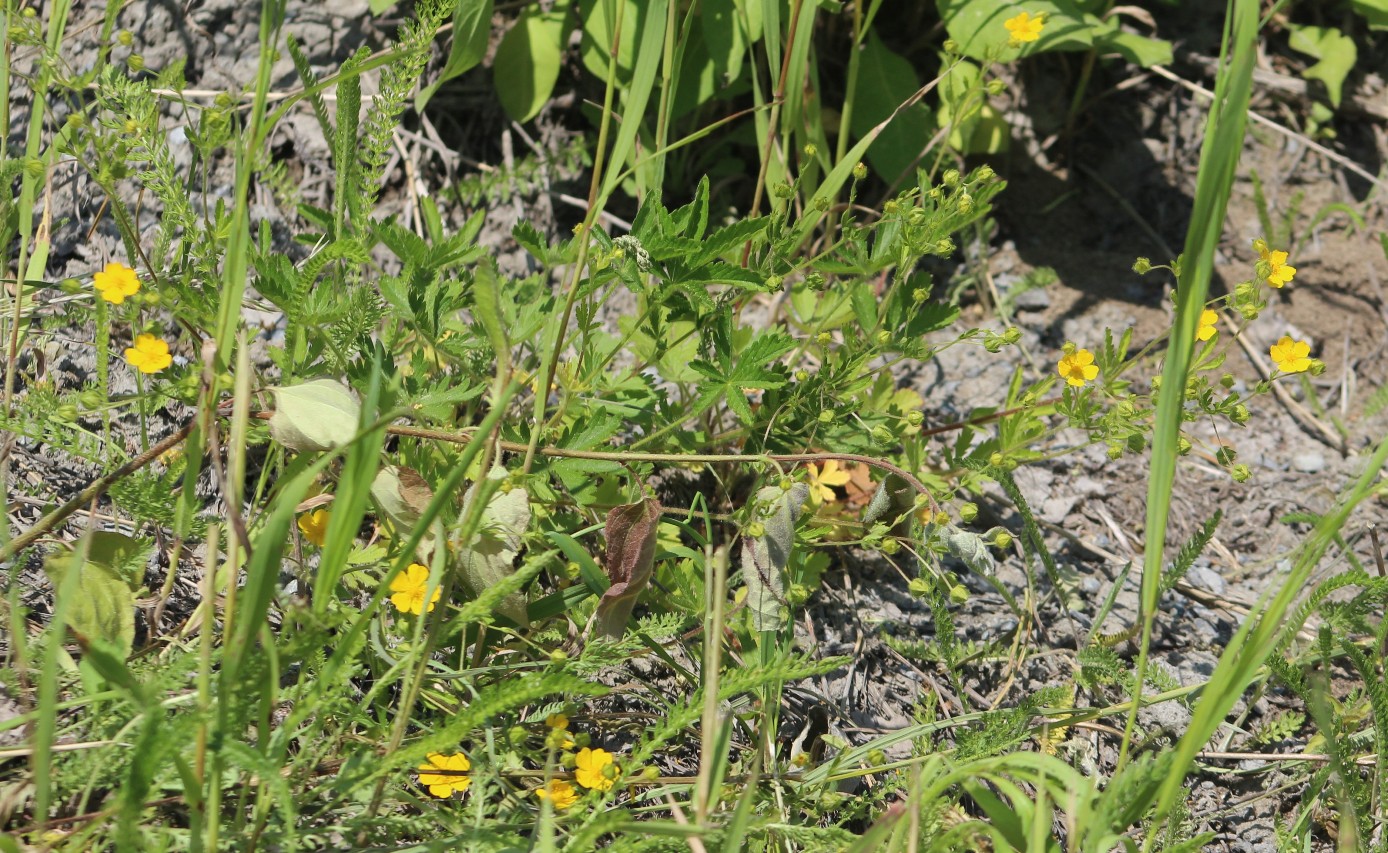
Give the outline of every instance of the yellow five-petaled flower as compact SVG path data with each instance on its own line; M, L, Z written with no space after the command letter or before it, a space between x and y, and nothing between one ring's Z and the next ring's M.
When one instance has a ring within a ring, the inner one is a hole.
M134 270L118 262L112 262L105 265L104 269L94 275L94 286L104 300L112 304L121 305L125 299L136 294L141 286Z
M1004 25L1008 31L1012 42L1021 43L1033 42L1039 39L1044 25L1044 15L1038 15L1034 17L1025 11L1023 11L1012 18L1005 21Z
M550 801L556 810L562 810L570 807L579 800L577 793L572 785L565 781L555 779L550 781L546 786L536 789L534 793L542 801L546 800Z
M431 795L441 798L447 798L456 792L461 793L466 791L472 779L465 774L470 768L470 762L464 754L458 753L446 756L439 753L430 753L427 757L429 764L419 765L419 783L427 787Z
M323 547L330 518L330 512L325 509L318 509L300 516L297 523L298 527L308 541L319 547Z
M1270 286L1279 289L1291 282L1296 272L1296 268L1286 264L1289 254L1285 251L1272 251L1262 240L1254 241L1260 255L1260 260L1266 262L1268 267L1267 281Z
M620 769L614 762L613 755L602 749L585 748L576 754L575 777L577 782L585 788L606 791L612 788ZM609 765L613 768L610 777L606 769Z
M1309 369L1312 361L1309 357L1310 348L1308 343L1304 341L1293 340L1290 336L1283 336L1270 348L1270 355L1279 370L1285 373L1296 373L1305 371Z
M1094 364L1094 354L1086 349L1079 349L1073 352L1065 354L1058 364L1058 373L1070 386L1081 387L1098 376L1099 370L1098 366Z
M153 374L162 371L172 363L172 358L167 342L150 334L141 334L134 340L134 345L124 351L125 358L132 367L145 374Z
M1200 341L1209 341L1217 332L1216 326L1219 316L1217 311L1207 309L1202 311L1196 336Z
M424 601L429 578L429 569L421 564L411 563L405 571L397 575L390 585L390 601L399 611L419 615L424 611ZM441 590L436 586L428 604L428 611L432 613L441 594Z
M838 498L832 487L844 485L850 481L850 474L845 470L839 468L838 460L830 459L824 463L822 470L815 463L807 463L806 468L807 479L810 490L810 499L816 504L823 502L833 502Z

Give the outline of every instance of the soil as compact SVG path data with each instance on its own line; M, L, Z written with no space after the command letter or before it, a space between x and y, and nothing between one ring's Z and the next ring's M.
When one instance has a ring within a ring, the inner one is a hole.
M1163 604L1155 656L1174 684L1206 680L1245 608L1285 578L1289 555L1309 529L1287 515L1325 512L1359 469L1361 452L1388 430L1388 413L1365 416L1366 401L1388 381L1388 311L1381 189L1314 150L1305 139L1251 125L1216 269L1216 293L1249 276L1261 227L1252 177L1260 178L1274 222L1293 211L1296 279L1246 332L1260 365L1230 342L1227 369L1244 388L1257 381L1271 343L1284 333L1307 339L1328 370L1305 383L1285 383L1302 405L1344 428L1343 445L1335 446L1271 396L1258 397L1250 426L1232 435L1196 424L1200 445L1180 466L1168 541L1180 544L1217 511L1224 515L1211 547ZM1204 100L1162 77L1101 63L1090 107L1064 135L1066 60L1042 58L1013 70L1001 106L1015 132L1009 152L991 162L1010 185L997 201L996 226L982 270L1004 296L1034 269L1049 266L1059 280L1015 301L1022 344L994 355L974 347L954 347L902 377L925 397L931 424L949 423L979 406L998 406L1018 363L1034 378L1054 370L1055 355L1066 340L1094 349L1108 330L1134 329L1134 351L1164 334L1170 324L1170 276L1131 270L1138 255L1167 263L1183 245L1206 113ZM800 642L821 655L851 655L853 666L801 687L823 712L828 730L854 744L911 723L924 694L934 694L939 716L1012 703L1044 686L1072 683L1076 654L1115 583L1122 584L1103 632L1120 632L1136 620L1147 489L1145 454L1110 461L1101 446L1082 448L1017 470L1018 484L1048 533L1063 582L1058 590L1020 545L988 580L958 570L970 598L953 612L957 637L979 644L963 685L950 684L936 664L895 651L885 640L931 641L937 626L928 608L906 590L911 566L845 550L804 614ZM579 214L562 197L586 194L569 152L584 128L570 91L525 129L505 121L482 71L446 86L425 118L410 115L382 210L408 217L422 191L438 199L453 227L473 211L444 201L439 189L462 179L490 180L505 162L540 155L548 165L533 179L484 194L489 216L481 238L510 274L528 273L529 261L509 235L522 216L553 236L564 233ZM177 4L134 0L119 15L150 69L184 58L191 90L236 90L253 79L259 5L222 0ZM1245 764L1211 759L1191 785L1191 827L1219 833L1216 850L1275 850L1275 829L1296 807L1297 786L1273 795L1283 771L1251 773ZM55 189L67 220L56 227L48 276L84 275L123 253L99 193L74 170L65 170ZM402 12L371 19L364 2L293 3L285 26L304 45L316 72L329 73L359 47L382 47ZM332 188L328 144L306 108L277 129L273 149L292 174L301 202L325 206ZM97 474L92 467L19 439L11 457L19 475L64 500ZM62 388L78 387L90 377L92 330L56 327L47 346L48 375ZM1382 126L1347 112L1326 144L1375 174L1387 154ZM1287 705L1275 692L1249 694L1216 746L1238 750L1246 732ZM1190 718L1189 706L1175 700L1143 711L1142 734L1156 744L1177 739ZM1113 765L1115 737L1096 729L1076 728L1065 748L1102 768ZM92 61L103 4L77 4L72 65ZM1368 503L1357 512L1344 532L1360 561L1373 562L1366 527L1385 512L1383 503ZM1307 105L1260 88L1254 109L1284 125L1304 114ZM1254 476L1237 484L1212 459L1219 442L1232 443ZM1020 534L1021 520L1000 492L983 503L984 518ZM286 236L292 213L262 187L256 211ZM957 327L1000 326L996 313L971 300ZM1020 626L1044 653L1016 664L1007 655ZM1181 48L1196 57L1213 55L1207 20ZM43 586L36 572L23 575L27 603L45 611ZM42 514L42 503L11 508L11 524L22 530ZM1035 590L1036 614L1013 614L999 588L1020 600ZM191 579L165 615L174 620L197 600ZM275 89L292 90L297 82L287 56L276 66ZM1335 552L1317 569L1320 578L1347 568L1346 555ZM1197 62L1172 69L1192 82L1207 83ZM1050 450L1081 443L1084 437L1063 432L1052 438ZM1075 696L1077 705L1120 701L1116 694ZM231 170L216 163L220 195L230 193ZM28 117L19 102L10 131L12 145ZM1286 60L1274 54L1264 70L1286 76ZM1327 204L1355 209L1363 226ZM182 416L173 412L155 426L165 431ZM156 214L145 207L140 227L153 226ZM150 585L162 583L163 567L151 567Z

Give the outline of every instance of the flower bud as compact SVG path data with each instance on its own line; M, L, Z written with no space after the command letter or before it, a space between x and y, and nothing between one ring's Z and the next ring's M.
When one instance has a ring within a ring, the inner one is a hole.
M1232 388L1236 382L1236 378L1230 373L1224 373L1221 377L1219 381L1222 387L1227 390Z
M126 134L131 135L136 134L140 129L140 125L135 119L131 118L126 120L123 124L123 130Z
M1307 372L1312 376L1320 376L1326 372L1326 364L1322 361L1318 359L1312 359Z
M1150 271L1152 266L1150 260L1145 257L1138 257L1134 263L1132 268L1135 273L1139 275L1144 275Z
M829 345L832 341L832 335L828 332L821 332L816 335L816 343L823 346Z
M978 516L979 509L976 503L970 502L965 502L959 506L959 515L961 522L968 524L973 522Z
M777 198L788 199L794 195L794 186L788 182L785 182L774 185L772 188L773 193Z
M751 538L762 538L765 534L765 526L760 522L753 522L746 527L745 534Z
M883 749L878 748L874 748L869 750L866 756L867 764L871 767L880 767L886 763L886 755Z
M581 732L574 734L572 738L576 748L581 749L590 746L591 742L591 737L589 733L585 732Z
M559 665L565 663L568 659L568 655L561 649L556 648L556 649L550 651L548 657L551 664Z
M79 128L85 125L85 119L84 115L78 112L71 112L65 118L65 124L71 128Z
M141 298L144 303L149 306L156 306L160 305L162 301L162 297L159 292L152 290L147 290L141 294Z
M872 429L871 434L873 440L880 444L887 444L893 441L895 437L891 430L881 424Z
M944 40L942 47L947 54L957 54L960 49L960 44L953 38Z
M1265 240L1261 238L1255 238L1252 242L1253 250L1259 254L1260 256L1269 253L1269 247Z
M783 276L773 274L767 277L764 281L763 286L769 292L780 290L783 286Z
M117 43L124 47L130 47L133 43L133 32L123 29L117 32L116 37Z
M27 176L35 180L43 179L46 169L46 167L41 159L35 157L25 158L23 167Z
M803 768L809 765L810 759L808 753L800 752L795 755L791 760L792 765L797 768Z
M977 169L974 174L974 180L981 182L990 182L996 175L993 169L989 166L985 164Z
M961 178L960 172L956 169L951 168L945 171L942 176L942 181L945 186L953 188L959 185Z
M517 747L523 745L528 737L528 731L522 726L517 725L512 727L508 731L507 736L508 740L512 746Z
M78 396L78 401L81 406L86 409L95 409L104 404L105 400L104 395L98 390L94 388L90 388L81 392Z
M835 419L835 415L833 411L829 410L822 410L818 416L818 421L824 425L830 425Z
M652 782L659 778L659 769L653 765L648 765L642 769L639 775L641 779L650 782Z
M969 590L963 584L955 584L950 587L949 596L952 604L961 605L967 603L970 597Z
M887 330L880 330L875 337L876 343L880 346L885 346L891 342L892 338L891 332Z
M1247 481L1251 476L1251 470L1248 465L1241 463L1233 466L1231 473L1232 478L1235 482L1242 483Z
M999 531L995 536L993 544L1000 549L1007 549L1013 543L1013 538L1011 534L1005 531Z
M829 210L830 203L828 198L820 196L815 198L812 203L813 208L821 213Z
M1106 448L1106 455L1109 460L1117 460L1122 458L1124 451L1124 446L1116 442L1110 442Z
M1241 403L1234 406L1233 410L1229 413L1229 419L1236 424L1241 426L1245 424L1249 421L1251 416L1247 407Z
M894 199L886 202L883 208L884 215L894 215L900 213L901 206L899 202Z
M900 550L900 543L894 538L883 539L880 549L883 554L890 556L897 554Z
M856 163L852 170L852 175L855 180L863 180L867 174L867 167L861 162Z
M959 211L963 213L967 213L971 211L973 206L973 199L968 193L964 193L959 198L957 203Z
M931 587L929 582L926 579L917 577L911 580L908 585L909 592L915 597L922 598L928 595Z
M806 370L802 368L795 371L794 376L797 382L806 382L810 377L810 373Z
M917 207L913 207L908 216L908 221L911 226L916 227L922 227L927 223L928 217L925 211L921 208Z
M923 303L929 296L929 290L926 288L914 288L911 295L912 302L918 304Z
M946 237L937 242L935 248L935 253L942 256L952 255L956 247L951 238Z
M985 87L988 94L995 97L1001 95L1005 90L1005 83L1000 79L995 78L988 81Z
M1183 436L1179 436L1177 444L1177 454L1183 456L1188 455L1192 449L1192 444L1188 439Z
M55 417L61 422L70 423L76 421L80 415L77 405L69 404L59 405L55 411Z
M817 156L817 146L812 143L807 143L802 149L804 156L808 159L812 159Z
M922 424L924 418L923 413L918 410L914 410L906 414L906 420L909 425L916 428Z
M1022 331L1016 327L1010 327L1003 332L1003 339L1010 345L1015 345L1022 339Z
M60 289L65 293L70 294L75 294L81 292L81 284L77 279L69 277L62 280L59 285Z
M134 72L138 72L143 70L145 66L145 62L142 55L132 53L127 59L127 64L130 70Z
M950 523L950 519L947 513L942 510L935 513L932 519L933 523L937 526L944 527Z
M989 458L989 465L995 467L1002 467L1007 458L1000 452L993 452Z
M789 491L793 486L793 480L787 476L781 476L778 481L778 487L783 491Z

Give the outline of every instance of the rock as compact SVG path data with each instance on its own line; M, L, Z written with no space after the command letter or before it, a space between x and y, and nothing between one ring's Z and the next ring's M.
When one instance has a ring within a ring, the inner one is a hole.
M1051 306L1051 296L1045 288L1038 288L1021 292L1013 301L1014 306L1020 311L1042 311Z
M1319 450L1309 450L1292 456L1292 466L1294 470L1310 474L1317 473L1324 469L1326 462L1325 456Z
M1197 565L1192 567L1187 573L1186 578L1192 585L1205 589L1217 595L1223 595L1227 587L1224 578L1210 567Z

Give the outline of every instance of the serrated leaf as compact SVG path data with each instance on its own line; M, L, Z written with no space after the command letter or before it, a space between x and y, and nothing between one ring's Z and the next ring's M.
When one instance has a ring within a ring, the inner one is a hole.
M499 490L494 493L483 511L479 530L460 554L461 575L465 583L476 596L513 573L513 562L530 521L528 494L522 487L515 487L508 492ZM523 626L529 625L525 596L519 592L505 597L497 611ZM507 479L508 473L504 467L496 465L486 478L498 483ZM464 507L468 505L477 493L479 484L475 483L464 496Z
M274 440L288 448L300 452L329 450L347 443L355 436L360 416L360 404L350 389L336 379L321 378L293 386L270 388L275 398L276 411L269 422L270 433Z
M610 585L599 602L595 617L598 630L609 639L617 640L622 637L636 602L651 578L662 507L656 499L646 499L637 503L618 506L609 512L606 522L607 557L604 566Z
M776 486L763 487L755 495L756 503L769 507L769 513L759 519L765 531L761 537L744 536L742 556L743 579L747 589L747 604L752 615L753 628L758 631L776 631L783 627L788 616L788 607L786 603L784 574L794 543L795 526L803 511L803 506L809 495L809 486L803 483L795 483L788 491Z

